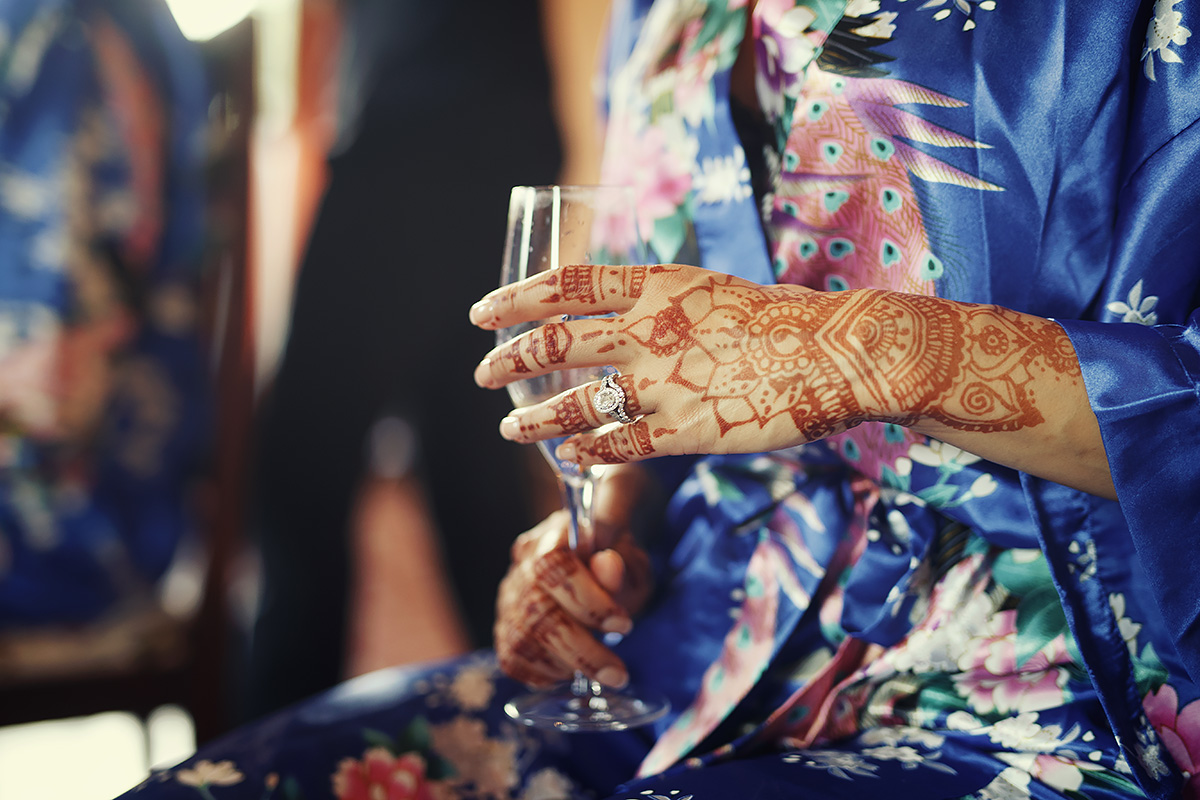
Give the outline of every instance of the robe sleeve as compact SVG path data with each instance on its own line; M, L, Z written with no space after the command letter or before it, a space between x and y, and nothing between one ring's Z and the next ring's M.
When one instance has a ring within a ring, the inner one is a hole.
M1090 401L1098 420L1120 504L1141 563L1155 589L1156 598L1179 657L1194 680L1200 680L1200 514L1200 311L1195 311L1186 325L1148 326L1134 323L1062 322L1078 354Z

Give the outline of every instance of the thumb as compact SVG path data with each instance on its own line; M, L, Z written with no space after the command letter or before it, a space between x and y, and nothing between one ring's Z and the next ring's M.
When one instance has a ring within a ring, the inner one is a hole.
M619 553L611 549L605 549L593 555L589 562L589 566L598 583L612 596L617 597L623 588L626 573L624 559Z

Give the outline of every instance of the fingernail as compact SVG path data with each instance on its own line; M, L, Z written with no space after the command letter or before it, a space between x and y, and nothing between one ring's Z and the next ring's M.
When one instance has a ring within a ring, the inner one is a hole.
M477 385L481 387L490 387L493 381L490 370L491 360L489 357L485 357L474 370L474 379Z
M605 685L617 689L624 688L628 681L628 677L624 670L617 667L610 666L600 669L596 674L595 679Z
M561 444L556 448L555 455L557 459L564 461L576 461L577 457L577 450L575 444L569 441Z
M603 621L600 627L605 633L615 633L625 635L629 633L632 629L632 621L626 617L616 616L611 616Z
M471 322L477 325L485 324L491 321L495 318L495 312L494 303L490 300L485 298L479 301L472 306L469 313L469 317Z
M505 417L501 420L499 428L500 434L505 440L514 441L518 438L521 429L520 420L514 416L510 415Z

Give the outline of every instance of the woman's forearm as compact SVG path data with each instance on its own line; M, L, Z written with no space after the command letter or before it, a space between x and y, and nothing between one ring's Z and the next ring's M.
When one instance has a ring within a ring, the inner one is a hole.
M995 462L1111 499L1115 494L1098 425L1090 407L1076 355L1065 332L1053 321L994 306L961 303L938 298L883 292L865 292L850 302L858 307L852 348L867 355L868 370L850 372L859 377L854 392L892 404L881 416Z

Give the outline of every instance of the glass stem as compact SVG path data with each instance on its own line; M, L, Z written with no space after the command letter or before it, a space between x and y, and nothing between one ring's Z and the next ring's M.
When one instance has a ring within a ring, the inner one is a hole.
M592 521L592 502L595 478L590 470L584 470L581 475L561 475L559 482L563 505L568 513L568 545L573 550L580 551L580 531L590 532ZM576 671L571 682L571 693L578 698L588 698L601 693L601 686L598 682L592 681L580 671ZM585 558L591 553L583 552L580 558ZM591 541L587 543L590 551Z
M568 537L568 545L573 550L580 550L580 534L590 530L591 522L593 479L589 472L579 475L563 475L559 482L563 506L568 513L569 520Z

